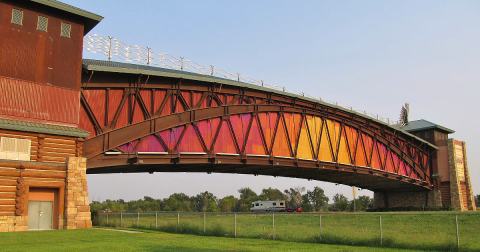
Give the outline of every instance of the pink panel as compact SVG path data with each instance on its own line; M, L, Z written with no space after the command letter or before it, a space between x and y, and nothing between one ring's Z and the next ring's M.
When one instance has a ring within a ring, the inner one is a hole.
M187 127L179 144L177 148L178 152L203 152L206 150L204 150L196 132L193 126L191 125L187 125Z
M159 141L157 137L153 136L148 136L144 138L140 140L140 141L136 146L136 148L135 148L137 152L164 152L166 151Z

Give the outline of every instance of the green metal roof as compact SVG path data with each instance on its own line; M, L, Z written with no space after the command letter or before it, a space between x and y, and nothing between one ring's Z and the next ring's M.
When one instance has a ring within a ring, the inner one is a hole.
M65 3L59 1L53 0L29 0L32 2L40 4L48 7L75 15L80 17L84 23L85 25L85 31L84 33L86 34L98 24L103 18L102 16L96 14Z
M88 132L81 129L72 127L55 125L33 122L29 122L17 120L7 119L0 118L0 129L31 132L47 134L75 137L86 138L89 134Z
M423 119L414 121L409 122L406 126L401 127L401 129L402 129L409 132L414 132L432 129L435 129L449 134L454 133L455 133L455 131L437 124L431 122Z
M83 68L90 71L94 71L129 74L142 75L176 78L192 80L227 85L243 87L277 94L296 98L316 103L333 108L359 116L391 128L419 141L437 150L436 146L396 126L388 124L382 121L359 112L330 103L296 94L256 85L238 81L212 76L183 71L143 65L101 60L87 59L83 59Z

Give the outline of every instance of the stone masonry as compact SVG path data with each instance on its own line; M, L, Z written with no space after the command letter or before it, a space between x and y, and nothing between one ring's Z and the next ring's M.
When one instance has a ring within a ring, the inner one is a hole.
M67 173L65 195L65 229L76 229L89 228L92 226L88 195L86 171L86 158L78 157L70 157L67 162Z

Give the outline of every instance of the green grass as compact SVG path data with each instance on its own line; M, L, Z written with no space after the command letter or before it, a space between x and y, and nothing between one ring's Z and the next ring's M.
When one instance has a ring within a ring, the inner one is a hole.
M27 251L31 252L42 251L114 251L118 252L139 251L190 251L194 252L213 251L316 251L340 251L344 252L351 251L403 251L398 249L358 247L343 245L333 245L276 241L258 239L214 237L201 236L156 232L134 233L126 233L115 231L95 229L89 230L56 231L34 232L8 233L0 233L0 251L6 251L10 252L21 251Z
M338 244L347 245L412 249L454 251L457 247L455 217L458 214L460 239L460 247L462 251L480 251L480 237L478 233L478 227L480 227L480 213L431 212L412 212L408 213L378 213L342 214L322 213L322 227L320 232L320 214L275 214L275 229L273 229L273 219L271 214L237 214L237 237L250 238L270 239L310 243ZM155 222L155 213L150 214L141 214L137 224L137 214L123 214L122 227L130 227L148 230L159 230L174 233L180 233L227 237L234 237L234 214L227 214L207 213L205 231L203 227L203 213L180 213L180 224L177 226L177 213L159 213L157 226ZM107 224L105 215L95 220L98 225L120 227L120 216L110 214ZM381 245L379 220L382 215L383 239Z

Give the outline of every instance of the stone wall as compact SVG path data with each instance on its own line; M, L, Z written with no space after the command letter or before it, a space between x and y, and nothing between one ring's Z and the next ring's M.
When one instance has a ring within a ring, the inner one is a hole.
M67 162L67 173L65 195L65 203L66 201L65 210L65 229L74 229L89 228L92 226L90 209L89 204L86 171L86 158L78 157L70 157Z
M430 191L425 191L403 192L374 192L374 208L378 209L387 208L419 208L417 209L426 208L442 208L441 198L441 194L439 190L434 190Z
M472 189L467 160L466 149L465 142L460 141L452 139L448 139L449 174L450 172L450 197L451 207L456 210L462 210L460 211L471 210L475 210L476 208Z

